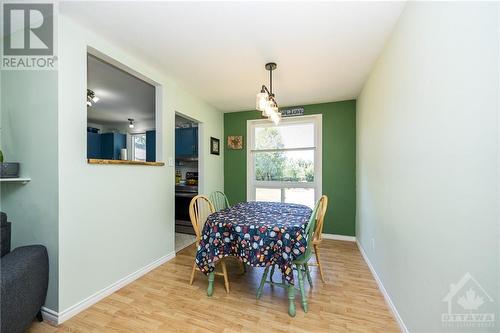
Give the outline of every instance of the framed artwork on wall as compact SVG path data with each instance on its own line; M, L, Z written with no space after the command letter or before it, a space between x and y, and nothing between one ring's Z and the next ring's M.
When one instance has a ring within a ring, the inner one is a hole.
M216 138L212 137L210 137L210 153L216 155L220 155L220 140Z
M228 136L227 139L227 144L229 149L235 150L239 150L243 149L243 136Z

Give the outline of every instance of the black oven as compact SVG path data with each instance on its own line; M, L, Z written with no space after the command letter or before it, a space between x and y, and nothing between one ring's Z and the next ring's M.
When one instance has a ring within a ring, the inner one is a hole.
M191 234L195 234L194 230L191 223L189 215L189 205L192 198L198 194L198 186L176 185L175 190L175 232Z

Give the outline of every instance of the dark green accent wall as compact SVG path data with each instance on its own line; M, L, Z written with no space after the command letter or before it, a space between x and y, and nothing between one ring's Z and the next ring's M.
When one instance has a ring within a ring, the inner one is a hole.
M356 184L355 173L356 151L356 100L308 105L304 105L305 115L322 114L322 146L322 192L329 197L329 207L325 218L324 233L355 236ZM246 140L247 120L261 119L260 112L254 111L241 112L225 113L224 118L224 189L231 204L242 201L246 201ZM244 150L228 150L227 145L227 139L228 135L242 135L244 139Z

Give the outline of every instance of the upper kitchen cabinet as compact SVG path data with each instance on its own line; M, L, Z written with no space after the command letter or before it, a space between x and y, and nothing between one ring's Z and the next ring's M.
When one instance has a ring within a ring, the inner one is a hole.
M176 140L175 147L176 157L196 157L198 154L198 127L189 127L187 128L178 128L174 131L176 131Z

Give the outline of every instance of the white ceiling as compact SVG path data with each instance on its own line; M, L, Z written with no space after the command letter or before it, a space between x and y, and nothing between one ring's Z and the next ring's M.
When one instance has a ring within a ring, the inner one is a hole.
M281 106L306 104L351 99L358 96L368 75L391 32L404 6L403 2L143 2L64 2L60 4L61 12L112 41L125 50L147 61L172 78L188 90L222 111L235 111L255 109L255 95L263 84L268 85L268 72L263 68L266 62L274 61L279 65L275 74L274 88L278 102Z
M128 122L128 118L134 119L136 123L148 123L154 122L155 114L155 87L101 60L89 55L87 58L87 88L93 90L96 96L100 98L98 102L87 108L87 118L89 122L105 125L114 126L122 123L126 129Z

